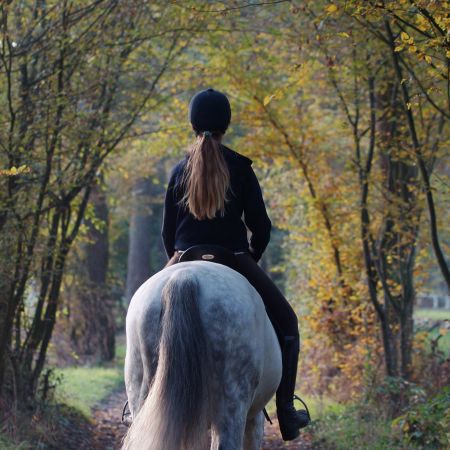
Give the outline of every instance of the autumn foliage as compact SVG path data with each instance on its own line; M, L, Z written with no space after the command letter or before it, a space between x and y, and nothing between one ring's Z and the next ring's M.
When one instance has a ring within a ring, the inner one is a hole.
M0 7L0 107L2 122L0 133L0 255L3 263L0 272L0 391L16 390L15 394L30 398L37 394L54 328L70 295L61 290L75 279L107 286L119 277L114 261L125 258L109 244L113 264L102 274L82 274L78 267L86 265L91 240L106 238L98 232L108 223L111 237L127 235L128 216L135 210L130 201L132 188L147 185L147 208L160 208L163 186L170 165L186 148L192 137L187 118L187 101L198 89L213 86L227 93L233 106L232 124L224 139L228 145L254 159L272 220L283 235L282 247L267 250L278 263L268 269L284 277L286 292L300 319L302 342L301 386L305 390L347 399L386 377L417 381L422 352L415 336L413 317L417 291L428 283L424 273L436 272L446 290L450 283L448 264L448 166L450 91L449 6L444 1L303 1L245 4L241 2L129 2L129 8L119 1L3 2ZM77 294L79 301L92 302L102 318L104 293L91 297ZM98 221L99 201L110 207ZM158 244L152 243L153 254L159 255ZM151 260L155 272L162 261ZM152 234L159 233L153 219ZM400 399L392 394L392 405Z

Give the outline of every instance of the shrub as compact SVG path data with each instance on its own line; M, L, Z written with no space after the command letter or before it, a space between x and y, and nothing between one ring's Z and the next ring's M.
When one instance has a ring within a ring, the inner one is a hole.
M411 407L406 413L398 417L392 421L392 425L395 431L400 434L402 440L408 444L421 449L435 449L450 448L450 388L447 387L439 394L424 402Z

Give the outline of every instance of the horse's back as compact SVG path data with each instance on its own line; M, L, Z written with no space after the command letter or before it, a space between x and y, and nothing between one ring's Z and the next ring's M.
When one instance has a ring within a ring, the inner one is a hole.
M202 315L206 333L212 337L217 337L225 331L227 338L233 340L244 334L250 337L258 335L266 325L267 319L262 301L259 295L243 276L231 269L220 264L199 261L176 264L164 269L146 281L138 290L133 297L130 303L127 316L127 324L133 325L134 330L144 327L143 331L147 332L148 315L153 316L159 312L161 308L162 291L170 279L176 279L181 272L197 282L199 289L199 305ZM219 326L219 331L215 328Z

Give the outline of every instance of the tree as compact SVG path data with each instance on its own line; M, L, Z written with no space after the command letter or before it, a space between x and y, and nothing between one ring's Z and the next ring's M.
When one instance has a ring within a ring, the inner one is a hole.
M79 231L99 169L105 160L132 131L140 116L159 103L158 84L167 68L187 44L180 42L181 31L174 31L173 13L164 2L149 5L134 1L125 5L113 0L98 1L87 4L64 2L4 3L0 6L1 21L0 82L2 95L0 107L6 114L0 137L1 146L0 161L5 170L0 179L2 185L0 223L2 233L1 250L2 259L10 259L10 265L2 275L2 298L0 306L0 390L14 389L21 398L33 397L36 393L57 314L61 285L68 253Z
M437 5L431 9L435 18L431 21L422 6L415 12L410 11L407 2L335 2L298 2L274 15L263 9L252 15L252 30L219 33L209 37L211 44L204 51L210 64L209 73L240 101L233 122L239 124L239 130L252 130L238 141L237 147L266 162L272 170L267 184L275 192L278 223L289 230L293 258L302 259L299 269L307 273L308 289L294 281L303 303L311 296L311 329L331 339L337 351L336 366L347 373L356 374L355 363L362 371L364 358L377 352L373 315L375 311L384 348L386 375L410 377L413 332L414 276L415 249L422 216L422 195L419 180L421 158L428 172L439 155L445 139L446 98L438 96L448 81L440 61L447 46L442 40L434 41L444 21ZM419 47L403 55L404 67L411 75L412 82L400 77L395 61L402 49L393 48L392 43L400 38L404 47L412 45L412 32L422 32L425 25L428 42L434 45L432 58ZM421 146L419 155L411 135L411 116L417 109L416 132ZM385 20L386 12L395 18L394 41L388 39ZM240 11L228 20L238 28L248 18ZM405 24L399 18L411 24L406 44L402 29ZM360 360L345 361L350 347ZM425 191L428 201L434 195L425 181ZM360 272L366 270L366 285L361 283ZM409 82L414 88L414 95L409 93ZM367 40L368 32L376 38Z

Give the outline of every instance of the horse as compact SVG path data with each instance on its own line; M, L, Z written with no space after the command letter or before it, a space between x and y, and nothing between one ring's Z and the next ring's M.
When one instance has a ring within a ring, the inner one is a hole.
M267 315L261 297L245 277L225 265L203 261L191 261L169 266L150 278L137 290L130 303L126 319L126 335L125 382L132 422L124 441L122 450L204 450L256 450L261 448L264 430L264 408L275 392L281 380L282 363L279 342Z

